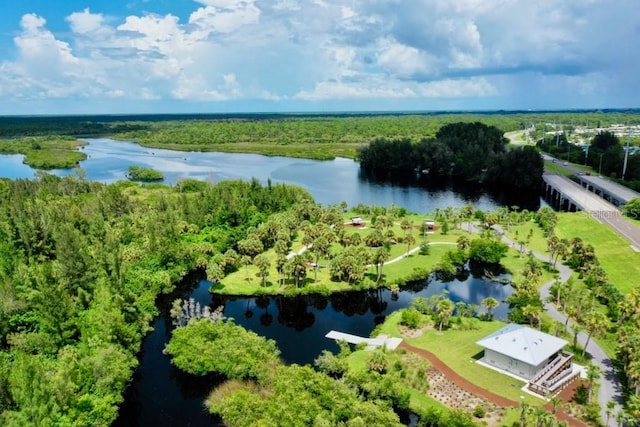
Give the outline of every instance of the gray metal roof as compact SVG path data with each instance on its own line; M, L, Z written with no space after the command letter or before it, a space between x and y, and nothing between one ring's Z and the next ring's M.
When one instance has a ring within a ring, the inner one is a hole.
M499 330L476 342L476 344L499 353L534 366L538 365L563 348L568 342L562 339L525 326L516 324L509 324Z

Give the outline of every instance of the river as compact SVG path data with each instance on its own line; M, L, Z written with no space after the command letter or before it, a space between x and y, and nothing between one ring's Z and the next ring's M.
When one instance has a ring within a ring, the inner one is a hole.
M331 329L363 336L368 336L378 323L382 322L389 313L408 306L415 297L435 295L445 290L453 301L463 301L479 305L483 299L490 296L501 302L514 291L510 285L487 281L470 275L445 283L431 277L402 290L395 295L386 290L341 293L326 297L318 295L292 297L229 297L209 294L210 281L202 280L193 280L182 293L165 298L160 301L161 315L154 323L154 331L145 339L140 357L140 365L128 390L115 427L149 426L189 426L200 427L220 425L220 421L204 412L202 404L208 392L219 382L215 377L199 378L181 372L170 364L170 359L161 352L170 337L171 324L168 315L171 300L176 297L192 297L202 305L209 305L212 309L223 305L225 316L234 318L235 322L263 336L275 340L281 351L281 357L286 363L312 364L315 358L324 350L336 352L339 348L334 341L324 337ZM496 318L506 318L508 307L505 303L501 303L494 311Z
M214 296L208 293L209 283L203 280L191 280L179 293L160 299L161 315L154 321L152 333L144 339L139 366L127 391L116 426L205 426L218 425L219 421L205 413L202 404L207 392L218 382L216 378L198 378L182 373L173 367L162 351L170 336L171 325L167 315L172 297L191 297L210 307L224 306L224 314L247 328L276 341L287 363L309 364L324 350L337 351L337 344L323 336L332 329L368 337L378 323L390 312L409 305L415 296L427 296L447 290L452 300L479 304L488 295L502 301L514 290L509 286L470 276L446 283L430 278L394 295L388 290L336 294L330 297L310 296L291 298L241 298ZM330 161L320 161L248 154L185 152L146 148L130 142L121 142L108 139L87 139L88 145L83 148L89 158L80 164L87 179L108 183L123 179L128 166L135 165L151 167L164 173L166 184L175 184L179 179L192 178L217 182L229 179L257 179L264 182L296 184L307 189L319 203L326 205L347 202L350 207L358 204L397 205L413 212L425 213L448 206L457 207L472 203L476 209L490 210L502 205L516 205L536 210L541 202L537 194L527 198L485 194L477 187L432 181L426 176L408 186L377 182L362 176L357 163L349 159L340 158ZM23 164L21 155L0 155L0 177L17 178L33 178L37 172ZM497 317L506 317L507 307L503 303L495 311ZM60 176L76 173L70 169L49 171Z
M358 163L350 159L340 158L329 161L264 156L253 154L206 152L185 152L143 147L134 143L103 138L99 139L86 139L88 145L82 148L89 158L79 164L89 180L108 183L124 179L128 167L132 165L151 167L163 173L167 184L175 184L180 178L192 178L217 182L230 179L248 180L254 177L263 182L296 184L309 190L317 202L327 205L346 201L350 207L359 203L384 206L395 204L412 212L425 213L440 207L460 207L470 203L480 210L491 210L501 205L509 206L516 205L532 210L538 209L540 202L540 195L504 194L487 194L476 186L437 181L424 177L412 185L377 182L361 175ZM34 178L35 170L23 164L21 155L0 155L0 177L15 178ZM75 173L72 169L48 171L61 176Z

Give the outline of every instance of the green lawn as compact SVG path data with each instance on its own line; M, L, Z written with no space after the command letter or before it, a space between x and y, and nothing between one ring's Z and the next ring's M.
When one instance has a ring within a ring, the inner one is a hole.
M482 349L475 342L503 327L504 323L497 321L491 322L479 322L477 330L445 330L440 333L435 329L426 329L421 337L414 339L403 337L408 343L416 347L423 348L433 353L457 373L469 381L494 393L517 402L521 401L520 396L525 396L525 401L533 405L542 405L544 401L520 390L526 383L480 365L474 362L481 355ZM398 327L401 312L397 311L388 316L384 324L379 327L378 331L389 335L401 337Z
M551 173L566 176L570 176L574 175L572 172L557 164L550 161L545 160L544 164L545 170Z
M640 277L640 253L636 252L630 248L629 242L624 239L608 227L600 223L588 215L581 212L575 213L561 213L557 216L559 220L555 231L559 238L572 238L578 236L595 248L596 256L607 273L611 282L617 286L624 293L628 293L634 287L639 286L638 277Z
M239 270L226 276L218 283L211 287L211 292L234 295L309 293L324 293L360 289L360 286L331 280L328 259L320 259L316 282L314 268L307 268L307 278L296 287L292 279L283 284L278 284L278 274L276 268L276 254L272 249L265 252L271 262L271 267L267 279L267 286L263 286L257 267L250 265L246 267L242 266ZM384 285L403 284L410 278L426 277L440 261L443 254L455 248L454 244L459 236L468 233L462 230L452 230L445 235L438 231L428 234L426 240L430 245L429 255L421 255L416 252L398 261L383 266L383 281ZM402 242L391 246L389 261L404 255L407 251L407 245ZM346 232L360 234L363 238L372 231L370 224L370 218L361 215L366 224L366 228L349 227ZM366 272L365 286L371 286L376 279L376 270L374 266L370 266ZM291 251L296 252L303 248L302 241L303 233L299 233L298 238L291 244ZM417 248L422 244L423 239L418 230L413 228L412 233L416 240L411 249ZM398 220L392 228L397 239L405 235ZM411 215L414 226L418 226L423 217L416 215ZM334 252L340 250L340 244L334 243L331 248ZM352 213L345 213L345 218L356 215Z
M558 237L570 239L574 237L580 237L595 248L596 256L607 273L611 282L617 286L623 293L627 293L634 287L638 285L636 278L640 276L640 254L632 249L628 242L608 227L602 224L583 212L574 213L559 213L557 226L555 231ZM536 252L548 255L546 241L543 231L533 222L528 222L524 224L513 226L508 230L504 226L506 235L513 240L517 240L515 236L517 230L519 238L526 239L531 229L533 231L527 247Z
M536 222L532 221L529 221L522 224L512 226L508 228L504 225L503 228L507 237L516 242L522 239L528 242L525 246L529 249L541 254L547 254L547 248L546 239L543 232ZM531 237L527 237L531 234Z

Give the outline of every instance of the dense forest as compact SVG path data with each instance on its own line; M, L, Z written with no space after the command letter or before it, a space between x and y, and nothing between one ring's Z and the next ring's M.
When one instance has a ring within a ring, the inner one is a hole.
M171 291L185 273L206 265L213 255L233 247L248 227L258 224L271 213L287 209L297 202L311 198L305 190L282 185L264 187L257 182L228 181L214 185L196 181L185 181L173 188L161 186L141 187L131 182L121 182L108 186L71 177L59 178L44 174L37 180L0 180L0 426L109 425L116 417L125 387L137 363L136 355L152 318L157 314L156 296Z
M75 138L107 136L123 140L133 140L144 146L187 151L211 151L240 152L321 159L332 159L336 157L356 158L358 147L377 139L407 139L415 143L425 138L433 138L443 125L461 122L481 122L507 132L547 123L590 123L605 127L617 123L639 124L640 116L636 111L521 112L432 112L289 114L150 115L0 117L0 151L9 153L38 154L29 146L35 137L39 144L51 138ZM3 145L23 138L26 145ZM65 164L76 162L83 159L69 158Z
M361 148L358 155L362 169L377 176L390 179L417 174L439 177L451 177L502 188L511 188L536 191L540 188L544 164L535 148L527 146L507 149L508 140L503 136L503 132L494 126L488 126L480 122L468 123L460 122L446 125L439 129L434 138L425 138L416 143L408 139L378 139Z

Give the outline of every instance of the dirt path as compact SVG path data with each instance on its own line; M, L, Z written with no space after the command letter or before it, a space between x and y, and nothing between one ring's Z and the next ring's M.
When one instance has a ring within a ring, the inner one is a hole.
M488 390L475 385L459 375L432 353L424 349L415 347L403 341L399 347L417 354L426 359L437 369L460 388L475 395L480 396L492 403L505 408L511 407L516 408L520 408L520 403L498 395ZM587 427L589 425L567 414L563 409L558 409L555 416L561 421L565 421L571 426L582 426ZM566 404L567 398L571 398L573 389L577 386L577 380L574 386L567 388L566 391L559 395ZM549 403L545 405L545 409L552 411L551 404Z

